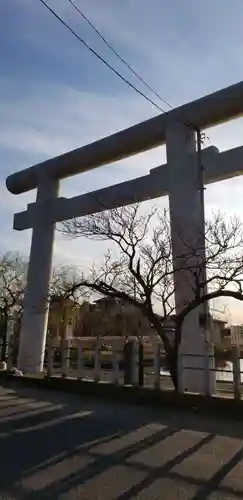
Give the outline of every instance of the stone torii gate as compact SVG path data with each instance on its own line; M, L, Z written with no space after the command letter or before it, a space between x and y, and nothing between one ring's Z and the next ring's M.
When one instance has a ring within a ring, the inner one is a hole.
M199 130L210 127L243 115L243 82L241 82L143 122L85 146L11 175L7 179L6 184L9 191L15 195L37 188L36 202L28 205L27 210L14 215L14 230L33 229L28 274L27 290L25 295L23 321L20 339L18 368L30 372L43 370L44 353L48 315L47 299L51 273L54 235L56 222L90 214L108 209L163 196L169 194L174 268L185 247L183 241L190 242L190 248L197 248L199 235L204 233L204 211L196 146L195 130L185 124L189 123ZM69 199L58 196L60 180L153 148L166 143L167 161L165 165L151 169L149 174L123 183ZM183 388L198 392L204 392L205 387L203 370L206 352L212 355L212 349L205 350L205 335L200 334L200 315L203 308L199 308L189 314L185 322L181 352L184 356L186 364L195 369L183 369L182 374ZM214 146L202 151L202 161L205 169L203 182L211 183L243 174L243 146L220 153ZM176 272L175 277L175 303L178 311L192 293L191 284L183 278L183 272ZM212 392L215 380L215 374L211 373L207 390Z

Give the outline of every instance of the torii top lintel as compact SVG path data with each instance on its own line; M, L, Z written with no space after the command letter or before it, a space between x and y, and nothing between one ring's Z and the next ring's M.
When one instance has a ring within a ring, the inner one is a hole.
M41 180L46 177L58 179L62 179L130 156L164 144L166 136L166 128L171 121L189 123L200 129L210 127L243 115L243 81L174 109L168 112L152 118L92 143L43 162L11 175L7 178L6 183L8 190L14 194L19 194L36 188Z

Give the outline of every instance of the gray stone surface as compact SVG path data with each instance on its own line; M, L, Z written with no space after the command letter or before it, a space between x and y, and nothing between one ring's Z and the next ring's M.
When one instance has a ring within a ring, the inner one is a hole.
M234 500L243 498L243 427L241 423L213 419L206 419L199 415L183 413L174 413L170 410L152 410L130 405L110 404L87 399L81 400L78 396L26 388L9 389L0 387L0 498L5 500L38 499L127 500L144 499L186 500L221 499Z

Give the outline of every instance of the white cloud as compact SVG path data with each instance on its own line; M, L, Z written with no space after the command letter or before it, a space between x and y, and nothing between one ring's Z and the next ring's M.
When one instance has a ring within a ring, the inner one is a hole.
M49 83L33 90L27 95L16 95L14 91L12 95L8 93L8 101L0 104L1 115L4 119L1 127L0 146L31 153L34 158L38 156L40 158L51 157L81 146L134 124L156 114L147 103L134 96L123 100L118 97L113 97L106 94L90 93L86 91L79 91L61 84L56 85ZM5 81L1 88L8 87L9 82Z

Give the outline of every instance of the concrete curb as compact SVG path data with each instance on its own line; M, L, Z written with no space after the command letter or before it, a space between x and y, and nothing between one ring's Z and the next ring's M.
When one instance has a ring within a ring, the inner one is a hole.
M16 376L6 375L2 380L2 385L6 387L33 387L39 389L46 389L71 393L86 397L92 397L109 400L117 401L139 405L173 409L181 411L190 411L207 415L215 415L222 418L233 418L239 420L243 419L243 400L238 400L216 397L210 397L193 394L176 394L171 391L165 391L146 388L142 387L120 386L110 383L101 382L97 383L76 379L52 377L39 378L27 376L18 377Z

